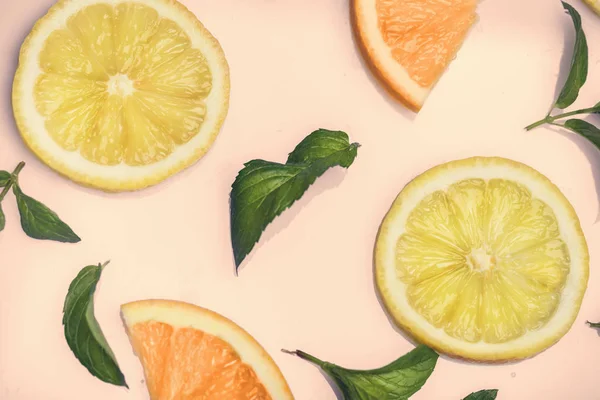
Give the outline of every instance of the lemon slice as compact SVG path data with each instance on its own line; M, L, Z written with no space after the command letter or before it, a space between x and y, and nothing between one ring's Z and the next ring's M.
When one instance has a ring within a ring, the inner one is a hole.
M388 310L397 323L421 342L445 353L463 358L482 361L501 361L529 357L547 348L559 340L570 328L578 313L587 284L589 258L587 245L574 209L558 188L545 177L526 165L500 158L471 158L440 165L418 176L401 191L381 225L376 244L375 257L377 286Z
M109 191L136 190L155 184L192 164L205 154L215 139L227 113L229 97L229 69L223 52L218 42L184 6L174 0L62 0L53 6L46 15L37 22L22 46L13 88L13 106L16 122L26 144L45 163L58 172L81 184Z
M598 0L584 0L584 1L596 14L600 15L600 1Z

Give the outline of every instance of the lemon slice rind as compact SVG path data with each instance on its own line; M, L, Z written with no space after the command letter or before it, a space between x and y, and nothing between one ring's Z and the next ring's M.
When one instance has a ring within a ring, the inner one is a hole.
M600 16L600 1L596 0L584 0L585 3L591 8L593 12Z
M589 255L586 241L575 210L557 187L547 178L530 167L517 162L501 158L476 157L450 162L433 168L413 179L398 195L379 229L375 251L375 279L379 293L388 312L398 325L419 341L439 351L455 357L478 361L494 362L515 360L530 357L548 348L566 334L576 319L587 286L589 271ZM515 339L503 343L469 342L450 336L441 328L435 327L410 306L406 294L406 285L398 278L395 265L397 239L405 232L405 223L410 213L427 194L446 189L455 182L472 178L489 179L500 178L517 182L530 190L533 197L542 200L554 211L561 235L569 250L571 263L570 271L561 295L561 301L555 313L540 330L530 331Z

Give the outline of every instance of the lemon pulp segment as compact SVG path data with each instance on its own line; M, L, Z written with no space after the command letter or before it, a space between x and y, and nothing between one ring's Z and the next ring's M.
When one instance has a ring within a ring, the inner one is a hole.
M551 208L543 202L532 197L530 191L518 183L501 179L468 179L454 183L446 191L440 190L425 197L408 217L405 233L401 235L397 243L397 275L407 286L407 295L410 305L436 327L443 329L451 336L472 342L502 343L521 336L529 330L538 329L549 320L556 310L569 269L569 251L561 239L556 219Z
M193 47L189 36L177 23L159 15L155 9L139 3L124 2L113 5L101 3L86 6L68 18L64 27L53 31L47 38L39 55L39 66L41 70L34 87L34 99L37 110L43 117L46 130L56 144L69 152L78 152L87 160L100 165L118 165L141 166L158 162L171 154L176 147L186 143L199 132L206 113L206 100L212 88L211 72L205 58L199 50Z

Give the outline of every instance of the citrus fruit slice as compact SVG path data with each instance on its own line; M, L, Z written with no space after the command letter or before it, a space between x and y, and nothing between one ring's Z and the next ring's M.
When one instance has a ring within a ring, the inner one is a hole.
M377 285L385 306L396 322L419 341L441 352L467 359L486 361L502 361L529 357L547 348L556 342L569 330L577 315L587 286L589 259L587 245L574 209L558 188L540 173L525 165L501 158L472 158L447 163L433 168L414 179L399 194L380 227L375 250L375 271Z
M181 302L164 300L143 300L122 305L121 310L126 329L134 350L142 363L151 400L190 400L194 399L215 400L285 400L293 398L287 383L276 364L256 340L236 324L220 315L197 306Z
M584 1L596 14L600 15L600 0L584 0Z
M353 23L359 46L374 72L390 92L414 112L420 110L433 87L457 53L469 30L476 20L476 10L477 0L353 0L352 11Z
M191 12L175 0L60 0L36 24L22 45L13 87L13 109L18 128L26 144L44 163L65 176L81 184L109 191L137 190L157 183L192 164L205 154L216 137L227 113L229 98L229 68L220 45Z

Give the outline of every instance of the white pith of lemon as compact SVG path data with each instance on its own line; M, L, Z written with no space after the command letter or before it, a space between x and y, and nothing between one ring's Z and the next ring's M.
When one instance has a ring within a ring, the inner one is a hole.
M229 68L220 45L191 12L175 0L60 0L35 25L22 46L13 87L13 110L19 130L27 146L45 163L58 172L78 183L108 191L136 190L158 183L194 163L206 153L214 141L227 114L229 98Z
M529 357L551 346L569 330L577 315L587 286L589 257L586 241L574 209L557 187L544 176L526 165L505 159L476 157L447 163L433 168L414 179L399 194L383 221L378 235L375 252L375 272L377 286L386 307L397 324L423 343L441 352L463 358L482 361L502 361Z

